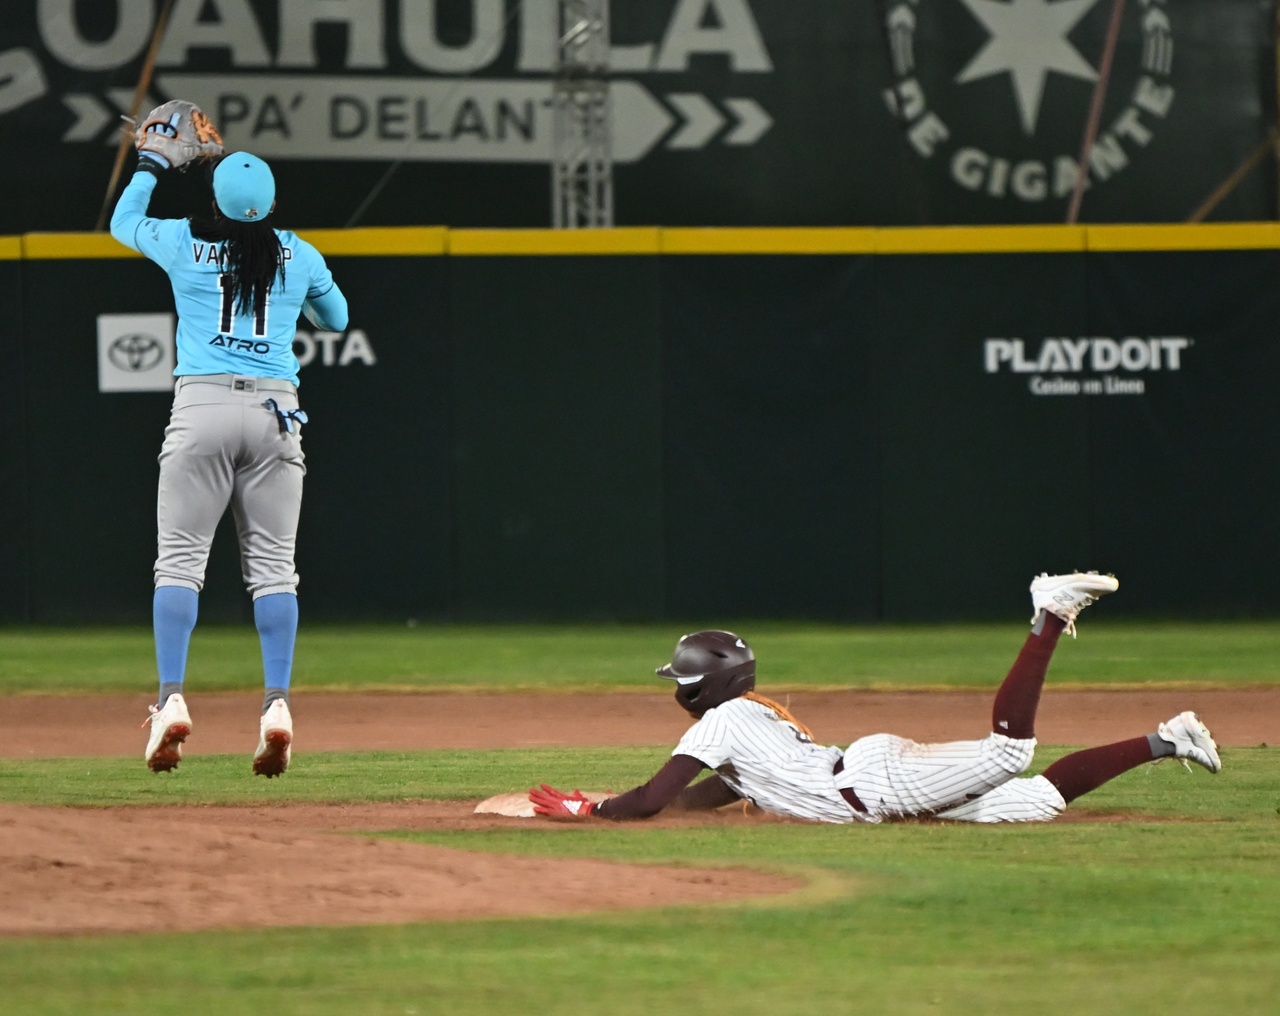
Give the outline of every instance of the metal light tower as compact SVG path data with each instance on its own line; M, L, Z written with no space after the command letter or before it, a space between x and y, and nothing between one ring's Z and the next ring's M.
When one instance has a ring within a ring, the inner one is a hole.
M553 85L553 127L552 182L553 225L557 228L597 228L613 226L613 199L608 70L609 54L608 0L559 0L558 62Z

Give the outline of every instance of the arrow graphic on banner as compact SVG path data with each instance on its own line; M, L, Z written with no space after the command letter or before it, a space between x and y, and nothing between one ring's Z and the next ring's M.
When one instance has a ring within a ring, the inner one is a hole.
M667 142L666 147L674 149L691 149L704 147L724 123L724 118L704 96L695 93L685 94L668 94L668 100L684 118L686 122Z
M755 143L772 125L772 119L757 101L747 98L731 98L724 100L725 104L739 120L739 124L723 138L725 144L739 146L747 146Z
M62 100L65 106L76 116L76 120L62 136L62 142L79 142L96 140L107 124L115 120L118 115L95 95L82 93L71 93L63 96Z
M246 148L264 157L312 160L379 160L544 163L551 159L554 116L551 81L287 76L280 75L208 76L173 74L160 77L158 87L165 95L192 100L214 118L230 148ZM686 93L670 96L671 109L638 83L624 80L610 83L613 134L611 140L613 161L621 163L640 161L673 130L666 147L685 150L703 147L730 121L704 96ZM771 127L772 119L754 99L725 100L736 122L723 141L736 146L753 144Z
M693 93L668 94L667 99L685 119L687 123L666 142L666 147L676 149L691 149L704 147L727 121L720 112L704 95ZM743 146L754 144L772 125L772 119L756 101L748 98L731 98L723 101L738 120L737 125L723 137L723 142L728 145Z
M106 95L115 105L119 112L126 115L130 113L135 95L134 88L112 88L106 90ZM161 103L153 101L149 91L141 100L138 116L142 117L151 109Z
M97 140L106 126L128 127L120 117L129 113L134 99L134 90L125 88L113 88L105 90L107 97L113 105L109 106L96 95L83 93L73 93L62 96L63 104L75 114L76 120L61 138L62 142L80 142ZM148 94L143 98L139 116L144 115L153 105L151 98ZM113 146L119 143L119 135L113 129L105 137L106 143Z

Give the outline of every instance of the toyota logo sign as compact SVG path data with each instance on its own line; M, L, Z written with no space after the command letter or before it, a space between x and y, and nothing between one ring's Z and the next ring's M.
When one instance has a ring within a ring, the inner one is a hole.
M172 392L174 383L173 373L176 361L175 340L176 317L171 313L100 314L97 319L98 387L100 392Z
M151 369L160 362L164 354L160 341L152 335L137 333L118 337L108 347L108 357L111 363L120 369L131 372L139 372Z

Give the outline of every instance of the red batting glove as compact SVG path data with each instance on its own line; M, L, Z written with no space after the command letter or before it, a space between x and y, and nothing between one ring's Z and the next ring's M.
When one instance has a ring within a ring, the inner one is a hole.
M579 821L587 819L592 813L595 806L577 789L569 796L545 783L529 791L528 798L533 803L535 813L555 820L568 821Z

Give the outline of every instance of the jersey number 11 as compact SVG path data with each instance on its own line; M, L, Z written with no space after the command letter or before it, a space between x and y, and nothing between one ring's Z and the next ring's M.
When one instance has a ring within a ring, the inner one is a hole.
M233 335L234 308L236 293L235 279L232 275L224 273L219 275L219 285L221 292L221 310L220 333L229 336ZM253 338L261 338L267 335L267 300L265 296L259 303L254 314Z

